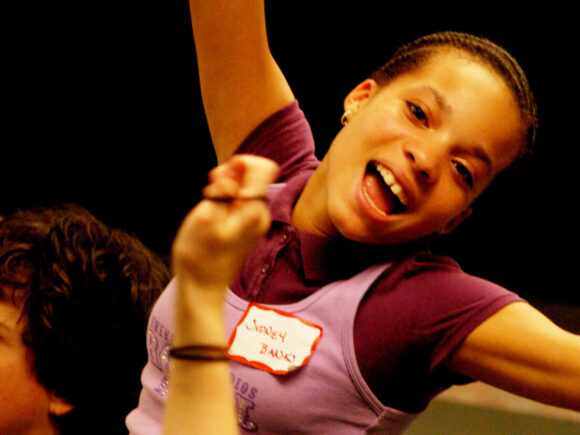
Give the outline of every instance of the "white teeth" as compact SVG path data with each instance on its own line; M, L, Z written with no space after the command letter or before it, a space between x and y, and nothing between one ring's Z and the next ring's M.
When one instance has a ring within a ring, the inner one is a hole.
M396 184L391 186L391 189L394 194L398 196L402 193L402 187L400 185Z
M388 185L392 192L399 200L405 206L409 203L406 195L401 185L397 183L395 178L392 172L388 169L379 163L375 162L375 166L377 170L381 175L386 184Z

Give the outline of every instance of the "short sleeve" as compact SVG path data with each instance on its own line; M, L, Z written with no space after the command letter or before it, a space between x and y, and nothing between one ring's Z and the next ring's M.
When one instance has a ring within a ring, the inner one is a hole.
M315 169L319 162L315 155L314 139L309 125L297 101L293 102L273 114L248 135L246 139L242 142L235 152L239 154L243 153L256 155L272 159L280 165L279 182L285 182L292 175L304 169Z
M361 305L357 314L355 333L356 351L360 369L372 390L384 404L406 410L418 411L424 408L435 395L454 384L469 382L464 376L452 373L444 367L444 363L475 328L499 310L509 304L524 299L504 288L484 279L467 274L451 259L424 254L403 260L390 269L371 289Z

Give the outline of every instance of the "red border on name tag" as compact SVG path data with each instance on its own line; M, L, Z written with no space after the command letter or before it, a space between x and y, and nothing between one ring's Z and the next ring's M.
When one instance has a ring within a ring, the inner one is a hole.
M317 329L320 331L319 335L313 341L309 354L298 367L304 367L309 361L322 337L322 327L305 319L290 313L274 308L251 302L248 306L243 315L234 328L228 342L228 350L226 354L229 358L243 364L248 365L273 374L282 375L288 374L289 370L275 370L266 364L256 361L251 361L240 355L233 355L228 352L236 337L237 329L246 319L252 307L256 307L265 311L272 311L282 316L295 319L310 327Z

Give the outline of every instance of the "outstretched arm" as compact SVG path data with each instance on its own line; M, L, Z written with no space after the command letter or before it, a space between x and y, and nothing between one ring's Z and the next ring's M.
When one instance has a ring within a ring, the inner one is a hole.
M233 153L242 140L262 121L276 111L292 101L294 97L288 84L270 52L267 39L264 6L264 2L255 0L190 0L190 8L203 103L216 154L220 163L226 161Z
M525 397L548 404L580 411L580 336L568 332L560 328L534 308L524 303L514 303L505 307L484 322L471 333L450 360L450 369L483 382Z
M275 177L278 167L272 162L261 157L237 155L210 173L210 184L204 191L205 197L218 198L234 198L230 201L202 200L185 219L177 235L172 248L172 266L176 275L177 289L175 304L175 325L172 346L204 345L225 346L225 334L222 307L225 290L241 268L244 258L269 227L270 222L268 209L264 201L258 198L265 196L267 187ZM169 390L164 419L164 432L168 434L220 434L237 433L233 399L227 361L191 361L172 358L170 362Z

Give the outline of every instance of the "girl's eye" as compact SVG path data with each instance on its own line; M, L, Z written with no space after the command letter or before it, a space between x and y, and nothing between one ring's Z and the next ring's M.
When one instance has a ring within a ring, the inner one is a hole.
M454 160L453 165L457 172L469 187L473 187L474 183L472 174L470 172L467 167L459 162L455 161Z
M408 107L410 111L414 118L415 118L419 121L426 126L428 126L428 120L427 116L423 110L418 106L410 102L407 102Z

